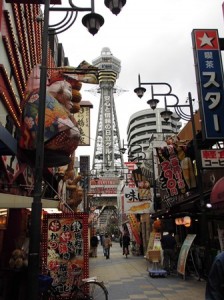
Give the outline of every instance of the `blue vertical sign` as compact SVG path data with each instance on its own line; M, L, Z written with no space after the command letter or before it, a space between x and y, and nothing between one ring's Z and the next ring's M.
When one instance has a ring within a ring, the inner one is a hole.
M224 138L224 100L223 77L223 71L220 47L219 42L218 30L202 29L196 29L192 31L192 36L197 79L199 96L199 106L202 120L203 138L206 139L210 139L219 140Z

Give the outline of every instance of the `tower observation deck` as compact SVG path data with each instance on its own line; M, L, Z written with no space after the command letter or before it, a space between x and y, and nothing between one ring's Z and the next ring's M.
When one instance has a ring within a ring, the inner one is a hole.
M93 164L93 169L99 169L104 171L106 176L113 177L114 171L116 167L123 167L123 157L119 150L121 147L120 137L115 105L114 96L116 92L115 84L120 72L121 68L121 64L120 60L113 56L109 48L105 47L101 50L101 55L97 58L93 60L93 65L99 68L99 87L98 91L100 94L100 103L99 107L98 118L94 151Z

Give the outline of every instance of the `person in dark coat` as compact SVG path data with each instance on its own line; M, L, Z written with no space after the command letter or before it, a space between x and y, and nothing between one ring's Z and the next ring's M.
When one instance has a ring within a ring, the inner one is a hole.
M216 257L212 265L208 278L206 285L206 292L205 299L208 300L224 300L224 252L220 252Z
M97 251L98 243L99 243L98 239L96 235L93 235L91 238L90 242L92 254L92 257L97 257Z
M126 247L128 251L127 254L129 254L130 237L128 233L126 231L123 236L122 242L123 248L123 256L125 253L125 249Z
M163 235L162 239L161 237L161 244L163 251L164 260L163 261L163 265L164 269L168 272L168 274L173 271L176 263L176 241L173 235L172 236L172 232L170 232L166 235Z

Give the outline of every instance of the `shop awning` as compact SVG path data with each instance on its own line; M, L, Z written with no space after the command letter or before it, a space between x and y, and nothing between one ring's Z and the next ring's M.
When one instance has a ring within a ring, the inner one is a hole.
M5 155L16 155L17 153L17 143L16 139L14 139L7 129L0 124L0 156Z
M33 201L33 197L30 197L15 195L3 193L0 193L0 208L31 208L31 206ZM42 205L43 209L46 208L57 208L59 204L59 201L57 200L42 199Z
M153 213L152 216L153 219L158 218L173 218L173 217L188 213L194 214L199 212L201 211L200 202L200 197L199 193L195 193L183 200L168 208L164 208ZM204 203L207 203L209 199L211 191L207 191L203 193L203 197Z

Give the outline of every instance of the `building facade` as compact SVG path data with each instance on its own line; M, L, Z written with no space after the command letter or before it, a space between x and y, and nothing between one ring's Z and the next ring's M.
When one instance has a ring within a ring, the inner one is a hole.
M145 150L149 147L150 139L155 139L158 141L163 141L169 136L175 134L173 133L178 133L181 127L181 123L177 115L173 114L171 120L167 122L163 120L160 114L164 109L160 108L156 108L155 110L149 109L142 110L137 112L130 116L128 123L127 130L127 140L129 148L129 154L136 152L139 152L139 144ZM133 146L136 145L136 147Z

